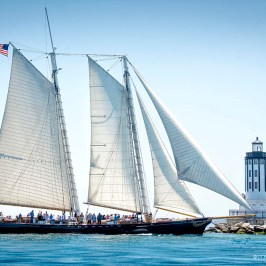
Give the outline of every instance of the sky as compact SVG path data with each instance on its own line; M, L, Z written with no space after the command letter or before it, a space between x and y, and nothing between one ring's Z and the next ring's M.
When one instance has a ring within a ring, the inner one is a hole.
M26 51L33 49L50 52L51 48L45 18L44 7L48 9L54 44L58 53L74 53L125 54L138 70L168 108L181 123L201 148L240 192L244 192L244 161L245 153L251 150L251 143L258 136L262 141L266 141L265 107L266 91L266 51L266 2L258 0L253 1L239 0L168 0L140 1L100 0L54 1L13 0L6 3L6 8L0 11L2 25L0 29L0 43L13 42L24 54L50 79L50 69L47 58L38 58L39 54ZM57 56L58 67L62 68L58 76L62 97L78 192L83 211L87 207L82 204L87 198L89 168L90 144L88 66L86 58L81 56ZM237 204L213 192L188 184L192 194L205 216L227 215L229 209L239 208ZM12 57L0 56L0 118L3 114L8 86ZM151 178L152 170L147 140L143 137L142 149L145 160L144 168L147 176ZM143 89L141 94L151 112L154 111ZM143 136L143 124L141 120L138 125ZM2 207L7 212L11 212L15 209ZM159 124L159 130L164 129ZM122 77L117 77L120 82ZM154 122L159 122L157 117Z

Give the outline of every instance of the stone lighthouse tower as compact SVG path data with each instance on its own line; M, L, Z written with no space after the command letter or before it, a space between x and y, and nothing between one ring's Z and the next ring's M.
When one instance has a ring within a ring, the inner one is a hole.
M262 218L266 218L266 152L263 152L263 143L257 138L252 144L252 152L247 152L245 159L245 197L247 201L250 205L256 214L256 216ZM240 212L251 212L246 209L240 205Z

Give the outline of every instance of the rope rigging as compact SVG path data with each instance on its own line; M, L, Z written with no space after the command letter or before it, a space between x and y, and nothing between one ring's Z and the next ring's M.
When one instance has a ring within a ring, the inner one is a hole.
M85 57L89 56L98 57L118 57L120 58L124 55L118 54L105 54L87 53L55 53L55 55L68 56L85 56ZM23 47L26 47L24 48L19 48L18 50L34 53L37 53L49 55L51 53L43 51L39 49L34 48L29 46L14 42L9 42ZM109 59L101 59L97 61L104 60L111 60ZM25 49L26 48L28 49Z

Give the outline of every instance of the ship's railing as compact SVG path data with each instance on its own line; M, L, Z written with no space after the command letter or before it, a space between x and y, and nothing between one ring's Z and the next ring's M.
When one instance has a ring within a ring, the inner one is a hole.
M258 219L256 218L266 219L266 211L241 211L234 209L230 209L229 211L229 215L232 216L247 215L252 214L256 214L256 216L254 218Z

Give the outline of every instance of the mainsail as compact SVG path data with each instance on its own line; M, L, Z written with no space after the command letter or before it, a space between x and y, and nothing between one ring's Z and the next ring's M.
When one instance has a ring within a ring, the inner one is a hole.
M167 109L164 104L160 101L158 97L152 90L134 67L133 68L136 74L147 92L155 107L162 121L168 136L174 156L178 176L180 179L194 183L216 192L232 200L249 209L252 209L245 200L222 173L221 171L214 166L191 138L181 125Z
M149 141L152 158L154 177L154 206L158 208L166 209L170 211L181 212L184 214L193 213L197 215L202 215L197 205L187 189L183 181L178 179L176 170L173 163L170 159L169 155L166 150L151 119L142 101L138 92L137 91L137 95L145 125Z
M0 204L23 206L67 211L74 210L74 206L72 198L73 180L70 179L67 167L62 134L59 121L59 112L56 99L56 94L54 85L43 76L14 46L13 55L12 68L7 100L0 135Z
M93 60L88 57L89 63L90 97L91 107L91 156L89 185L88 202L89 204L136 212L141 211L138 183L136 176L136 170L134 164L134 159L128 115L127 92L123 86Z

